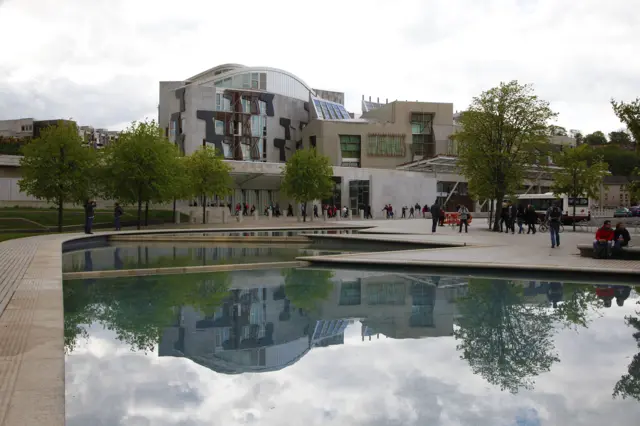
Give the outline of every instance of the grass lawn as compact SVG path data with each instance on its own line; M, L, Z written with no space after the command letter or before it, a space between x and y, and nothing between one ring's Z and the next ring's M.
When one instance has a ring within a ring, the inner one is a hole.
M9 208L0 208L0 230L40 230L44 231L57 226L58 216L57 210L53 209ZM63 226L82 226L84 223L84 210L80 209L66 209L63 213ZM172 222L173 216L173 211L157 210L150 210L148 215L149 221L160 221L166 223ZM95 210L94 224L109 223L113 223L113 210ZM124 222L137 220L137 211L134 209L125 209L125 212L121 220ZM182 221L188 221L188 217L182 214Z
M0 233L0 242L9 240L14 239L33 236L37 235L41 235L43 234L33 233Z

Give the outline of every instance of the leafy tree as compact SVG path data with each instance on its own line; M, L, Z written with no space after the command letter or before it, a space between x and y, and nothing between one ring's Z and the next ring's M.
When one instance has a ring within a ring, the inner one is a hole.
M614 111L619 120L626 125L628 130L631 134L636 144L636 149L640 155L640 98L636 98L636 100L626 103L622 101L618 102L612 99L611 103Z
M286 163L284 167L281 188L286 195L292 198L298 203L303 204L306 212L307 202L315 200L320 200L329 197L332 193L334 184L332 178L333 174L333 170L328 157L318 154L314 148L297 150L293 155ZM306 213L303 218L306 222Z
M315 310L317 302L327 299L333 287L331 279L334 272L326 270L300 269L283 270L285 281L284 291L286 296L291 302L295 306L309 312Z
M22 177L18 183L21 191L42 200L53 203L58 207L58 232L62 232L64 203L81 203L91 196L94 188L96 167L96 154L94 150L83 147L76 125L72 123L60 121L57 125L42 130L40 137L25 145L23 149L23 156L20 161Z
M524 304L522 287L508 281L498 281L483 279L470 279L467 294L456 301L460 314L454 336L460 342L456 349L462 352L461 358L467 360L473 372L482 376L490 383L516 394L520 388L531 389L534 383L532 377L548 371L553 363L559 361L557 355L553 353L554 347L551 338L553 331L553 317L546 307Z
M469 190L476 198L480 195L487 196L501 203L505 196L514 194L516 190L522 186L525 171L530 165L544 162L547 157L549 149L549 141L548 122L557 115L551 111L548 103L535 96L531 85L521 85L515 80L489 90L474 98L468 110L462 113L460 119L461 129L453 135L458 144L458 166L469 182ZM494 232L499 230L499 215L496 215L493 226Z
M594 146L602 145L606 145L607 143L607 139L603 132L599 131L596 131L590 134L589 134L584 137L584 143Z
M572 129L569 133L570 137L574 138L576 141L576 145L581 145L584 141L584 137L581 131L576 129Z
M615 176L623 176L630 177L636 167L640 167L640 155L628 150L617 144L608 144L607 146L593 150L593 160L596 161L601 158L603 162L608 163L610 173Z
M595 198L597 194L603 179L607 174L607 164L600 161L589 163L590 152L587 146L581 146L575 148L565 149L556 154L554 164L561 168L554 171L553 175L554 181L552 185L553 192L557 195L566 194L571 198L577 198L584 197ZM572 211L573 219L573 229L575 232L576 224L575 222L576 206L574 202Z
M567 130L563 127L555 125L550 125L549 128L549 135L552 136L567 136Z
M623 131L613 131L608 134L609 138L609 143L612 144L618 145L622 147L627 147L632 146L633 142L630 136L627 132Z
M220 196L225 196L230 193L233 185L233 180L230 175L231 167L223 161L223 157L217 153L214 149L207 147L202 147L185 159L186 174L188 178L188 185L190 197L199 196L202 200L203 220L202 224L206 223L206 201L207 197Z
M126 131L122 132L118 140L108 145L104 152L102 181L105 195L110 198L116 199L126 204L137 204L138 210L138 230L141 226L142 214L142 204L153 202L163 203L172 200L182 180L175 175L180 175L181 164L177 147L165 138L163 132L153 120L144 122L134 122Z
M623 375L614 387L613 393L613 397L632 398L640 401L640 351L633 358L629 365L627 374ZM633 336L637 343L640 349L640 319L636 316L627 316L625 319L626 324L635 329ZM637 311L635 315L640 315Z
M634 171L630 178L630 183L628 186L628 192L629 190L631 200L636 203L640 202L640 167L634 169Z

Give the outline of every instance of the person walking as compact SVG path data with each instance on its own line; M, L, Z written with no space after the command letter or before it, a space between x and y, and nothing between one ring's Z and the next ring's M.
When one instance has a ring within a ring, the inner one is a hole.
M406 216L407 206L402 206L401 211L401 217L402 219L406 218Z
M440 219L441 209L437 202L433 202L435 203L430 207L430 209L432 216L432 233L435 233L437 228L438 223Z
M85 214L85 234L93 234L92 229L96 205L95 201L89 200L84 204Z
M528 225L528 229L527 234L531 233L532 232L535 236L536 232L536 224L538 219L537 216L536 212L533 206L532 205L528 205L526 212L526 220Z
M414 207L411 207L409 210L409 218L415 218L414 213L415 210Z
M468 233L468 222L469 212L468 208L464 205L460 205L458 212L460 221L459 228L459 233L463 232L462 231L463 223L465 227L465 233Z
M508 225L507 232L511 230L512 235L515 234L515 226L517 219L517 207L511 202L509 202L508 213Z
M121 217L124 213L122 207L118 204L120 203L115 203L114 210L114 222L116 232L121 230Z
M517 208L516 218L519 230L517 234L521 234L525 232L523 226L525 222L526 218L526 210L524 206L525 205L519 204Z
M558 206L556 202L554 202L551 207L547 210L546 215L546 219L549 224L549 229L552 247L552 248L559 247L560 243L560 238L559 234L560 228L560 223L562 215L562 211Z

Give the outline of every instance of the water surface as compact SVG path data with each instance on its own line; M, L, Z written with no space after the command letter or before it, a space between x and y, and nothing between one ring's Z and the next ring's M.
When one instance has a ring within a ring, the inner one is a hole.
M68 425L435 425L637 425L640 414L640 332L638 295L628 287L588 286L570 283L457 278L358 271L297 269L73 281L65 281L66 413Z

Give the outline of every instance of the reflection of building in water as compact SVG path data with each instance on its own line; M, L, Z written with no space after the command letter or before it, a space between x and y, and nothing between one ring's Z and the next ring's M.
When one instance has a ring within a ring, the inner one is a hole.
M364 336L379 334L394 338L417 338L431 336L445 336L453 334L453 324L456 313L454 300L465 292L466 279L422 276L413 276L401 274L373 275L365 275L354 273L350 276L349 271L338 271L336 275L336 281L332 293L320 306L320 316L325 319L342 318L362 318Z
M182 307L176 325L165 330L160 342L159 356L183 356L216 371L227 373L236 373L252 371L268 371L280 369L295 362L311 348L311 321L301 310L294 308L277 287L275 288L255 288L247 290L232 290L231 295L213 315L206 317L189 307Z

